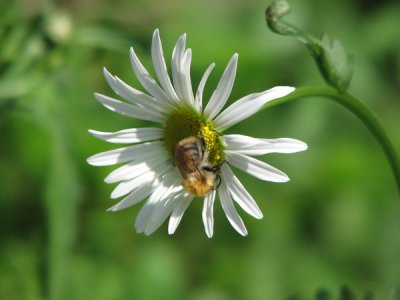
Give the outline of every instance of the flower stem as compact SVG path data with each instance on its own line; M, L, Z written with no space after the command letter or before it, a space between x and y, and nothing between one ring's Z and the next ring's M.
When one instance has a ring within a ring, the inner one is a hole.
M363 122L373 135L381 146L388 160L394 175L399 193L400 193L400 166L398 157L392 143L389 138L385 130L375 115L361 102L356 98L347 92L343 93L340 93L332 87L302 87L295 90L295 91L287 96L270 102L265 105L263 109L294 100L306 97L325 97L334 100L347 108L351 111Z

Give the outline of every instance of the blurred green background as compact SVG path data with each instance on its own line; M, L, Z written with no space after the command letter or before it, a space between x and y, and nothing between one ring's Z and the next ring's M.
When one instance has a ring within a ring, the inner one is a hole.
M103 179L113 167L94 168L86 164L87 156L116 147L95 139L86 132L89 127L103 132L143 126L147 123L120 116L105 109L92 97L94 91L112 95L102 75L103 65L132 85L141 89L130 67L128 53L129 46L134 46L143 62L151 70L150 46L153 29L159 28L168 62L177 38L185 31L188 35L187 46L193 49L192 79L195 88L209 63L216 62L216 67L206 87L206 99L211 94L232 54L239 52L238 74L230 101L278 85L325 85L305 47L294 40L273 34L265 27L264 12L269 2L260 0L178 0L166 1L146 0L22 1L0 0L0 299L199 299L214 300L237 299L313 299L317 290L324 289L336 300L341 286L346 285L360 300L374 292L375 299L384 299L400 282L400 201L392 174L380 148L367 130L354 116L336 103L315 98L302 100L265 110L228 131L264 138L286 137L298 138L308 143L309 151L291 155L267 155L263 159L287 173L292 180L286 184L265 183L238 172L240 178L258 203L265 218L257 221L239 210L250 233L245 239L232 230L218 202L215 208L215 235L211 240L206 237L201 219L202 202L193 201L175 235L168 236L165 224L149 238L135 233L133 224L141 204L117 213L104 212L114 203L108 198L113 186L104 184ZM399 152L400 148L400 36L400 1L347 0L329 1L292 1L293 13L286 19L317 35L323 30L340 39L347 50L355 55L355 72L349 91L358 97L378 115Z

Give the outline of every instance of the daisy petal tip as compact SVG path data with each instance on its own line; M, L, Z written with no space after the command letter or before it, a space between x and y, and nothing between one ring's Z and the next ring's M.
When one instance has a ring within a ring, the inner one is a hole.
M152 40L152 46L154 47L156 45L160 45L161 43L160 36L158 28L154 30Z
M103 95L99 93L95 92L94 94L93 92L94 97L99 101L101 102L103 97Z
M232 57L229 63L229 65L234 65L235 70L237 68L238 58L239 54L237 53L235 53Z
M278 87L281 89L282 96L281 97L287 96L289 94L295 91L296 88L295 87L287 86L282 86Z
M210 227L205 228L205 232L207 237L210 238L214 237L213 236L214 231L213 230L212 226Z
M113 191L110 195L110 199L114 200L115 199L120 197L121 195L116 193L116 192Z
M149 236L153 233L154 233L157 228L153 229L154 228L147 229L149 228L145 228L143 232L145 236Z
M263 215L261 212L259 212L253 216L256 217L254 218L261 220L259 219L263 219L264 216Z
M308 149L308 145L306 143L302 142L301 143L299 146L299 151L304 151Z
M103 71L103 75L110 87L114 86L113 85L114 80L115 82L115 77L106 69L104 67Z
M284 173L282 173L282 176L281 174L280 179L279 179L275 182L280 183L285 183L290 181L290 179L288 175ZM273 182L272 180L271 182Z
M278 177L276 182L283 182L281 183L289 182L290 180L290 179L287 174L282 173L279 177L280 177L278 180Z
M178 41L178 44L181 44L183 47L184 48L186 47L184 46L186 43L187 34L185 33L183 33L180 37Z
M247 230L242 230L244 231L238 231L240 235L242 235L244 237L248 235L248 234Z
M133 47L130 47L129 52L130 57L131 61L135 59L136 55Z
M96 155L92 155L94 156L91 156L88 158L86 160L87 163L93 166L99 166L98 162L97 161Z
M283 175L278 176L280 177L277 176L273 179L269 180L265 180L268 181L278 183L285 183L290 181L290 178L285 174Z
M296 88L295 87L287 86L277 86L265 91L268 93L269 93L273 92L274 94L273 99L276 99L284 97L295 91Z
M103 69L103 74L106 74L104 75L109 74L111 77L111 73L106 69L108 68L104 67L103 67L102 71Z
M88 133L95 137L98 137L104 135L104 133L96 130L88 129Z
M108 175L105 179L104 177L104 182L108 184L115 183L116 182L115 179L109 176Z
M173 235L175 233L176 229L176 227L171 227L173 226L169 227L168 228L168 233L169 235Z

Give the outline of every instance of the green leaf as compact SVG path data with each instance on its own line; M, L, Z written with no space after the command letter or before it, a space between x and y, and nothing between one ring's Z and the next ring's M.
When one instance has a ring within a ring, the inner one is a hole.
M347 54L344 49L341 43L337 40L331 40L327 34L323 34L320 41L320 54L315 58L319 60L317 64L319 68L321 73L324 77L326 81L335 87L341 92L346 91L350 83L352 77L353 67L353 57Z

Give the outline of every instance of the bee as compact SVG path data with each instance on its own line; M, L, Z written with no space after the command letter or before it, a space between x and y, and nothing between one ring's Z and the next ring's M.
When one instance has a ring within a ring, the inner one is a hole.
M219 175L222 164L213 165L209 161L204 138L191 136L182 140L177 144L175 146L173 150L173 155L175 163L183 178L182 185L188 193L197 196L204 196L211 190L219 186L220 180L220 175ZM219 182L216 187L217 180Z

